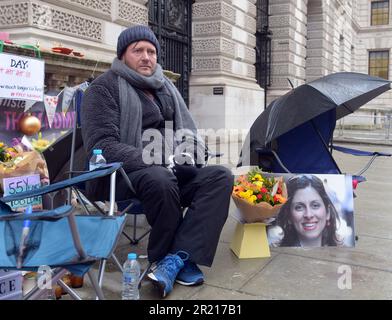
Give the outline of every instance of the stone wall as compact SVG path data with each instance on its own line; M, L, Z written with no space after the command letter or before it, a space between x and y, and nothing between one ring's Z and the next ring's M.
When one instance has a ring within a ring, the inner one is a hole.
M270 15L269 22L272 33L271 81L272 83L268 95L268 100L270 101L291 89L288 79L292 82L295 87L305 82L306 78L305 72L306 44L306 37L307 31L306 27L307 21L307 0L291 1L293 0L277 0L275 1L270 1Z
M263 96L263 91L257 84L255 78L255 52L256 10L255 1L241 0L220 1L212 0L200 0L193 3L192 65L192 72L190 80L190 109L201 129L218 129L222 128L235 129L248 129L262 109L264 103Z
M278 0L270 2L270 27L272 31L272 83L268 95L269 102L292 89L287 79L290 79L295 87L303 83L308 82L328 74L341 71L352 71L368 73L368 56L370 50L389 50L392 46L392 2L391 0L390 23L386 26L370 26L370 1L366 0ZM387 92L372 101L360 109L370 114L378 114L392 111L392 92ZM390 63L389 79L391 79L392 68ZM390 60L392 63L392 53L390 53Z
M88 58L110 63L115 55L117 37L123 28L132 24L148 24L147 0L132 1L128 0L49 0L45 1L31 0L18 0L8 1L0 0L0 27L2 31L10 33L10 39L16 43L39 45L42 51L50 51L52 47L59 46L71 48L75 51L81 52Z
M371 26L370 15L371 1L367 0L358 0L358 23L360 27L358 34L358 41L356 44L355 53L356 63L355 70L364 73L368 73L369 67L369 51L384 50L389 50L389 79L392 80L392 11L392 1L390 1L390 8L389 25L381 26ZM364 108L360 108L367 114L373 114L380 115L392 112L392 92L390 90L370 102Z

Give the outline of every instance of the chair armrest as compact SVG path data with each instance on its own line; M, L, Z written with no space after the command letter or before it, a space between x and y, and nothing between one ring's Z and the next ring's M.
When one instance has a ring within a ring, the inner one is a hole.
M88 170L78 171L74 171L75 170L71 171L66 171L65 170L64 175L71 174L81 174L91 172Z
M211 158L220 157L224 155L224 153L215 153L208 151L208 153L206 155L207 158Z
M335 150L345 153L357 156L384 156L391 157L392 155L392 154L388 153L378 152L372 152L354 149L340 146L333 145L332 148Z
M392 155L392 154L380 152L372 152L359 150L345 147L337 146L332 146L333 149L344 153L353 155L358 156L370 156L371 158L361 170L357 173L356 172L356 176L360 176L369 169L369 168L373 162L377 157L382 156L391 157Z
M122 167L122 163L113 163L107 165L88 172L72 178L49 185L36 189L27 191L13 195L8 196L0 198L0 201L7 202L43 195L49 193L63 189L71 187L80 183L99 178L109 175L118 170Z

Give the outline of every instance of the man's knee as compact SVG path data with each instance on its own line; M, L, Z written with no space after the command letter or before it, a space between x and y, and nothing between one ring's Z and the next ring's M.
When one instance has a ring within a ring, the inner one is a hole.
M222 166L211 166L211 176L213 176L215 181L219 181L219 183L222 183L230 187L232 187L234 182L234 177L230 169L227 168Z

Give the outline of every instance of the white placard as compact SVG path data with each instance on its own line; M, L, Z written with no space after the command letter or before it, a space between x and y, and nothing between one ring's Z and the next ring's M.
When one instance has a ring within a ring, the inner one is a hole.
M25 100L42 101L44 94L44 61L30 57L20 56L10 54L0 53L0 98L5 98Z
M63 91L62 108L62 112L67 112L68 109L72 101L72 99L74 95L77 88L78 87L65 87Z

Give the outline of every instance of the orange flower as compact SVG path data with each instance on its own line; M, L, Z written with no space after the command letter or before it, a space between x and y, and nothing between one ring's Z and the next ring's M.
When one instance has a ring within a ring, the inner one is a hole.
M287 201L287 199L281 195L280 194L276 194L274 197L274 202L275 202L283 204Z
M242 186L238 185L236 186L234 186L233 191L236 195L238 193L245 190L244 189Z

